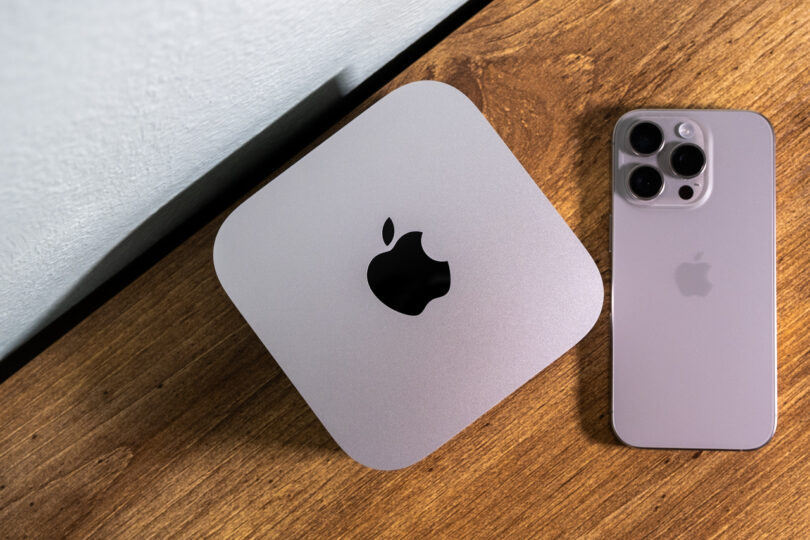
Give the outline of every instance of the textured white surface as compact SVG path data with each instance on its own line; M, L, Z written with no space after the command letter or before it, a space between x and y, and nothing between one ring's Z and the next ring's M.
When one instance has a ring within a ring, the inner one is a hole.
M254 0L224 4L199 0L123 2L50 2L40 0L5 2L0 9L0 313L0 358L80 297L77 285L99 261L150 215L320 86L338 75L345 91L354 87L462 4L462 0L393 0L322 2L311 0L283 0L265 4ZM118 256L122 265L139 253L125 252Z

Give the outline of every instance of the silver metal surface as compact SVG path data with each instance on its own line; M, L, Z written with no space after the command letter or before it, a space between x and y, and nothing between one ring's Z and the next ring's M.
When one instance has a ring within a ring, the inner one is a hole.
M590 255L472 102L452 87L436 82L417 82L401 87L379 101L246 201L226 219L215 240L214 257L216 272L226 292L337 443L358 462L379 469L400 469L425 457L572 347L589 331L600 313L604 294L601 277ZM387 249L380 232L388 217L396 226L392 246L406 232L421 231L423 248L433 259L449 262L452 279L449 293L432 301L419 316L404 315L385 306L370 290L365 274L372 258Z

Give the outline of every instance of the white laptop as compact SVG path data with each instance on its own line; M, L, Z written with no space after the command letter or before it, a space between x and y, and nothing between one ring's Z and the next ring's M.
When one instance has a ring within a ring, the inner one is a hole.
M227 294L340 447L356 461L378 470L406 467L427 456L575 345L595 324L603 303L603 284L593 259L473 103L457 90L443 83L424 81L405 85L384 97L239 206L223 223L214 245L215 270Z

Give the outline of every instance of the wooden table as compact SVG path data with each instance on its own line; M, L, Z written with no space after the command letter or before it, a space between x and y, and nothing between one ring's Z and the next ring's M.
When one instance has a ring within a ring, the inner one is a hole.
M398 472L376 472L356 464L340 451L221 291L211 264L212 241L225 213L214 219L0 386L0 537L242 536L442 536L691 537L810 536L810 301L810 254L810 5L806 2L722 2L680 4L608 1L493 2L389 83L375 98L411 80L436 79L456 85L477 104L596 259L609 292L608 230L611 128L622 112L639 107L706 107L752 109L764 113L775 127L777 141L779 373L779 426L772 442L754 453L635 450L618 444L610 428L609 300L595 328L580 344L423 462Z

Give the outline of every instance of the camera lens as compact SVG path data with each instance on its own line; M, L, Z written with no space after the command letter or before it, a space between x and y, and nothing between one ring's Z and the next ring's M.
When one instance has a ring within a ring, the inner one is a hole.
M661 130L657 125L650 122L640 122L631 129L629 136L629 141L632 148L635 152L641 155L646 155L653 154L661 148L663 141L663 134Z
M631 192L637 197L641 199L651 199L657 196L661 191L663 187L663 179L661 173L656 169L650 166L639 166L633 170L630 174L628 182Z
M681 186L678 192L682 200L687 200L691 199L694 194L694 189L689 186Z
M699 174L703 169L706 163L704 152L697 146L692 144L682 144L675 148L671 154L670 161L673 171L680 176L687 178L693 177Z

